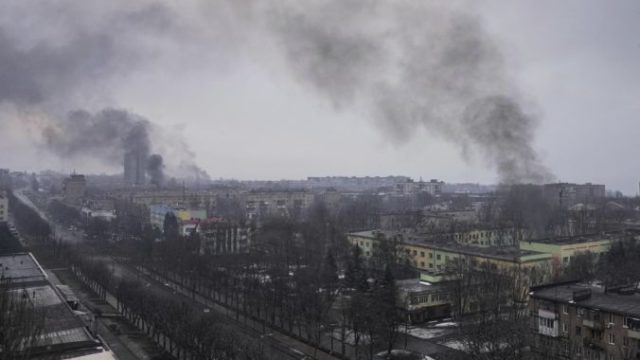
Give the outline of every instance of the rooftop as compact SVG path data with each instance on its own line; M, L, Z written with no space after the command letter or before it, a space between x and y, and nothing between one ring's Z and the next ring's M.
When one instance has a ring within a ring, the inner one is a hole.
M528 242L538 243L563 245L566 244L573 244L589 242L600 241L618 240L625 236L632 235L636 235L638 231L626 230L621 230L617 231L614 231L581 235L573 236L551 237L547 238L532 239Z
M74 313L63 298L60 292L51 285L44 271L34 257L29 253L18 253L9 255L0 256L0 262L4 279L8 279L8 286L5 290L11 297L25 300L32 304L36 310L42 312L44 320L44 328L37 343L33 349L33 355L38 357L42 354L54 354L74 352L81 350L87 352L95 352L101 344L88 331L84 323Z
M430 291L441 289L446 287L448 285L445 283L430 283L422 281L418 279L409 279L405 280L396 280L395 283L399 290L405 292L412 293Z
M511 246L501 246L481 247L462 244L450 239L430 237L411 232L376 230L369 230L352 233L349 235L375 239L376 237L381 235L388 239L393 238L405 244L422 246L468 255L485 257L511 261L521 259L528 256L545 256L549 257L551 255L535 251L524 250Z
M0 256L0 274L5 279L9 279L12 286L23 286L27 283L40 282L44 282L47 277L43 270L32 255L28 253L18 253L16 254Z
M574 304L581 307L632 316L636 317L640 317L640 294L636 291L625 295L613 290L607 291L604 287L595 285L575 282L570 282L534 287L530 294L532 298L542 299L561 303ZM574 292L591 290L590 296L574 300Z

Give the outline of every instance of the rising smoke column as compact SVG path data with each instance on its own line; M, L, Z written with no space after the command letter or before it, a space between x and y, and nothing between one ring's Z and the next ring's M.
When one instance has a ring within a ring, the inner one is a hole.
M424 127L430 134L443 137L459 146L463 155L478 154L497 171L500 181L506 183L543 182L552 178L532 144L537 120L523 109L518 89L508 76L502 54L495 41L484 28L478 16L452 2L408 1L332 0L328 1L282 2L270 9L256 10L268 14L269 23L296 76L341 109L349 106L366 107L375 122L392 141L399 143L406 141L418 127Z
M150 177L150 183L157 186L161 186L164 182L164 168L163 159L161 155L157 154L152 154L148 159L146 171Z
M406 142L420 127L457 145L463 155L480 156L496 170L502 183L543 182L551 176L540 160L533 143L537 120L523 104L523 95L508 75L502 51L467 2L416 0L379 1L375 0L243 0L195 1L183 6L171 6L169 2L141 2L139 8L126 1L97 3L62 0L50 3L29 0L9 1L22 10L21 14L42 13L32 24L49 24L49 17L55 17L55 26L71 24L60 39L23 43L23 18L18 16L0 18L13 23L14 31L7 31L0 22L0 79L0 104L5 101L27 106L55 103L67 111L76 107L65 103L89 84L105 84L152 62L167 49L147 45L171 43L167 52L181 52L175 44L196 41L199 48L216 49L234 56L261 57L265 46L275 46L275 51L283 54L293 75L320 96L327 98L339 109L364 108L374 123L395 143ZM198 167L188 161L178 166L200 176ZM54 119L64 128L67 117L57 115ZM68 144L66 152L70 157L75 146ZM196 25L185 32L180 26L185 24ZM48 34L47 27L31 26L29 32L42 28Z
M156 154L149 155L152 148L149 134L153 124L141 116L119 109L114 109L108 108L93 114L87 111L75 111L70 113L66 119L59 120L44 128L43 132L47 148L59 156L65 158L75 157L81 155L100 159L107 163L120 164L126 154L133 154L145 162L144 169L150 177L150 183L160 186L164 178L164 168L162 155Z
M61 0L54 3L26 0L8 0L0 14L0 142L4 123L26 123L25 130L40 133L36 141L47 151L67 159L91 157L108 165L121 165L125 153L137 152L149 160L144 166L153 182L160 184L164 176L164 159L159 155L148 157L153 147L151 130L155 128L150 121L128 111L106 108L93 113L83 110L75 110L84 98L104 97L103 92L125 75L135 71L142 65L148 65L154 54L172 48L173 44L184 44L187 35L177 26L176 15L168 6L158 2L141 2L134 4L128 2L88 3L80 4L72 0ZM26 116L21 118L14 113L2 114L4 103L16 106L18 114L36 113L46 121L32 121ZM200 174L207 174L198 167L191 158L181 160ZM183 140L173 137L172 141L184 144Z

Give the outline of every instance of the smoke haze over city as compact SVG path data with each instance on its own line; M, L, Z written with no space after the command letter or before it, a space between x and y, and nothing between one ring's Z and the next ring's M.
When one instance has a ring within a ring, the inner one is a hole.
M640 132L637 116L640 43L625 39L639 29L634 20L639 11L635 3L619 1L606 6L596 2L543 2L538 6L503 2L378 2L361 0L296 2L220 1L191 1L177 3L157 1L115 1L100 5L65 1L50 4L33 1L6 1L0 19L0 102L1 159L8 167L120 173L129 129L124 122L108 131L99 119L117 114L144 128L148 154L159 154L149 172L159 179L188 171L195 177L256 178L302 178L315 175L374 175L397 174L485 182L598 181L629 193L636 193L638 166L632 164L621 169L610 159L631 160L635 135ZM6 149L18 146L20 156L8 156Z

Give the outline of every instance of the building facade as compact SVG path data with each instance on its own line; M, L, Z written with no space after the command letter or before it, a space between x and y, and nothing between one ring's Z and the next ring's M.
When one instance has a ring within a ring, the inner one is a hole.
M140 147L126 152L124 156L123 166L124 164L124 181L126 185L137 186L145 185L146 181L146 170L148 158L148 153Z
M429 282L418 279L396 280L398 303L403 315L409 324L418 324L427 321L445 318L451 316L450 286L445 282Z
M251 228L247 226L243 226L233 221L222 219L209 219L199 223L200 242L200 255L213 255L239 253L248 253L253 233Z
M544 196L550 204L559 206L565 208L571 207L580 203L591 203L606 196L606 189L604 185L588 183L584 184L563 183L543 184L543 194Z
M63 184L63 188L64 200L67 204L76 205L80 205L86 193L86 179L84 175L73 174L68 178L64 179Z
M575 282L546 285L532 288L530 294L529 309L531 321L531 350L537 359L584 359L613 360L636 359L640 358L640 295L634 287L606 288Z
M456 238L456 234L442 234L438 236L432 235L427 236L400 231L389 231L371 230L346 234L350 243L360 247L365 258L371 257L379 241L384 239L397 242L402 252L413 264L416 269L421 272L441 272L452 266L458 261L464 261L475 264L489 263L498 268L509 268L514 266L529 270L536 267L542 270L551 269L551 254L535 251L520 250L517 246L478 246L465 243L465 238L460 236Z
M8 221L9 204L8 200L8 196L6 192L7 191L4 191L0 190L0 223L4 223Z
M251 191L242 195L242 203L246 214L249 219L272 216L291 217L301 217L313 202L315 198L313 193L302 191Z
M42 314L43 325L40 333L33 343L28 343L29 351L16 358L43 359L99 359L112 360L116 358L95 331L96 320L86 312L79 312L75 296L69 291L53 285L45 272L31 253L12 253L7 255L0 256L0 269L3 285L0 291L5 291L9 298L24 304L25 309L33 308L34 314Z

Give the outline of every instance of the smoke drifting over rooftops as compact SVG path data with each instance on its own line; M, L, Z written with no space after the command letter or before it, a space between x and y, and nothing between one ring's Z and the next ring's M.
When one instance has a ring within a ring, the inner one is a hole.
M532 182L537 183L549 180L552 176L543 164L533 145L537 120L523 109L515 84L509 79L500 49L485 29L479 18L453 2L334 0L335 1L289 2L291 6L277 7L271 24L298 78L332 101L338 108L364 106L384 133L397 143L405 142L420 127L424 127L430 134L443 137L459 146L463 154L478 154L497 171L501 182L509 183Z
M94 113L84 110L75 110L72 104L83 103L82 99L105 96L103 87L117 83L122 76L135 70L142 64L149 63L149 56L160 50L144 42L145 37L152 36L159 42L173 42L183 34L172 26L173 15L169 8L157 3L118 7L117 4L91 6L70 1L61 1L54 4L28 1L10 2L6 5L6 13L24 13L17 24L10 18L0 18L0 104L10 103L27 113L33 111L43 114L48 120L42 123L0 114L1 122L12 121L28 123L28 130L40 132L41 145L46 150L64 159L85 158L90 157L110 166L122 165L124 154L134 152L149 160L145 168L153 184L160 185L164 178L164 161L160 154L149 155L151 151L164 145L154 146L152 132L154 126L151 121L125 110L105 108ZM174 172L181 176L207 179L208 175L193 162L194 154L189 152L183 140L174 136L169 139L185 149L190 158L182 158L180 162L189 164L194 173L185 172L182 164ZM24 32L21 27L23 22L40 24L33 32Z
M0 18L0 100L23 107L52 108L52 125L42 128L46 146L56 154L66 158L88 153L112 163L121 163L122 153L132 144L144 144L150 151L155 148L149 131L151 123L141 117L122 110L106 109L97 112L73 111L68 116L63 113L83 106L76 101L87 89L94 90L97 82L103 92L126 75L153 64L163 53L180 57L186 43L204 54L221 53L227 57L261 57L265 45L287 61L289 72L313 92L327 99L341 111L362 109L393 143L402 144L422 127L432 136L443 138L458 146L462 155L468 158L479 156L496 171L502 183L544 182L552 177L535 150L534 138L537 119L523 105L524 97L509 76L500 47L466 3L414 0L382 1L365 0L283 1L223 0L212 2L196 0L182 4L142 2L134 7L128 1L116 1L100 5L63 1L55 4L27 1L11 3L15 12L40 14L39 24L53 15L57 21L59 38L47 39L47 29L40 36L21 38L21 25L9 18ZM206 177L206 173L189 159L183 159L178 167L196 177ZM163 163L158 156L148 167L153 179L161 179ZM185 141L177 138L178 147L190 154Z
M108 163L117 164L122 162L126 154L133 154L146 160L145 168L152 184L160 186L164 179L164 168L162 155L156 154L149 155L152 149L150 134L152 124L148 120L124 110L114 109L105 109L95 114L84 111L72 111L66 119L57 121L42 129L47 148L59 156L65 158L74 157L80 154L103 160Z

